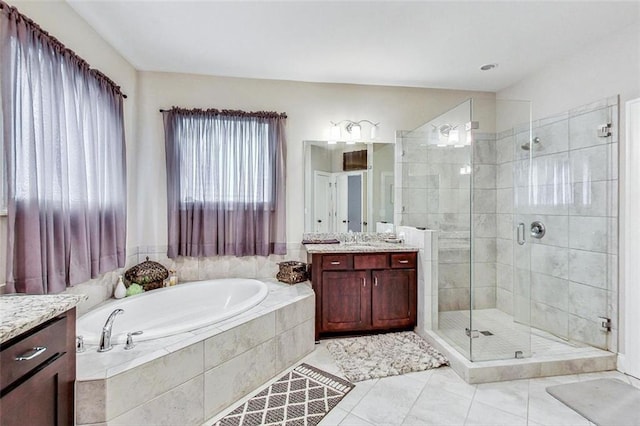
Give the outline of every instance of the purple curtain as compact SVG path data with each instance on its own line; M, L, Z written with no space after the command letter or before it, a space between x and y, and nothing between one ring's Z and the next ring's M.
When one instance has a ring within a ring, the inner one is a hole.
M7 234L7 291L36 294L57 293L72 285L124 266L126 234L126 196L125 151L122 94L113 84L32 22L5 4L0 4L0 105L1 111L0 130L3 137L3 152L6 164L8 225Z
M164 120L167 176L169 257L186 256L200 257L231 254L236 256L286 254L285 215L285 115L276 113L208 110L187 110L175 108L164 112Z

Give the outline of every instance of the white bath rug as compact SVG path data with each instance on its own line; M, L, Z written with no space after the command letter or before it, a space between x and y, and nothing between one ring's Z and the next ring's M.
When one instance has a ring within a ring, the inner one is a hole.
M640 389L634 387L617 379L597 379L581 382L546 387L547 392L598 426L637 426L640 422L638 411L640 404Z
M414 332L399 332L330 340L327 344L327 348L348 379L355 382L376 378L398 375L440 367L448 364L448 360Z
M334 408L340 401L355 385L335 376L307 364L301 364L224 417L214 424L217 426L247 426L270 425L313 426L318 424L326 414Z

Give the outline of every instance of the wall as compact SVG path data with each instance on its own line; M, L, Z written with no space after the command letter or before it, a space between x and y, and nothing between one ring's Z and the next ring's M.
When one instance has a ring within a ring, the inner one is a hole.
M139 105L138 110L139 142L137 156L140 160L137 169L139 178L137 187L133 188L139 208L130 211L138 224L136 239L139 246L153 246L166 245L166 207L164 139L160 109L173 106L190 107L211 107L250 110L269 110L287 113L287 237L290 244L298 244L303 233L304 214L303 203L298 202L304 187L303 140L329 140L329 121L368 119L380 123L379 141L393 142L396 129L412 129L430 118L470 97L494 99L494 95L490 93L410 88L308 83L219 77L168 73L141 72L139 78Z
M9 0L8 3L33 20L44 29L74 51L85 60L94 68L98 69L119 85L124 93L128 96L124 101L125 129L127 148L127 170L129 183L134 179L135 162L131 160L135 157L136 136L137 71L102 38L65 2L59 1L39 1ZM4 283L6 278L4 253L6 242L5 229L1 229L0 234L0 243L3 247L0 251L0 282ZM130 231L136 228L133 215L128 217L127 245L131 246L137 243L133 240L134 234ZM135 204L134 194L130 191L128 195L128 206ZM6 228L6 217L0 217L0 226Z
M640 29L636 26L629 26L584 48L577 52L539 70L515 85L498 92L497 97L505 99L527 99L532 101L534 118L544 117L581 105L616 94L620 95L619 127L620 131L619 164L625 164L627 148L624 135L625 121L625 101L640 97ZM619 182L620 186L619 193L624 194L619 203L619 211L624 213L625 197L639 197L640 189L638 182L626 182L624 168L620 168ZM628 219L621 214L619 228L619 245L623 247L625 238L640 239L640 230L626 223L632 217L637 217L640 212L629 212L633 214ZM632 284L624 274L625 262L635 260L627 260L625 253L621 253L618 269L619 283L619 300L624 300L625 287ZM618 318L612 318L622 337L625 323L617 324ZM619 352L624 353L624 341L620 340L618 344ZM619 318L624 318L623 305L620 303Z

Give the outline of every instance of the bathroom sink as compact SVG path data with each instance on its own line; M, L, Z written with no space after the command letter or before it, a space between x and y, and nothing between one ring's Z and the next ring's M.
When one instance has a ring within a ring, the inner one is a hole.
M351 250L366 250L371 248L375 245L371 243L356 243L354 244L344 244L344 248L348 248Z

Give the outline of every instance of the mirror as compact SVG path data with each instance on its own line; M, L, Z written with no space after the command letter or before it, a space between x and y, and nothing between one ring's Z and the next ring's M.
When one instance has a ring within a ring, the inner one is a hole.
M391 143L340 143L330 144L325 141L305 141L305 232L325 233L362 232L376 232L376 223L392 223L394 212L394 157L395 145Z

